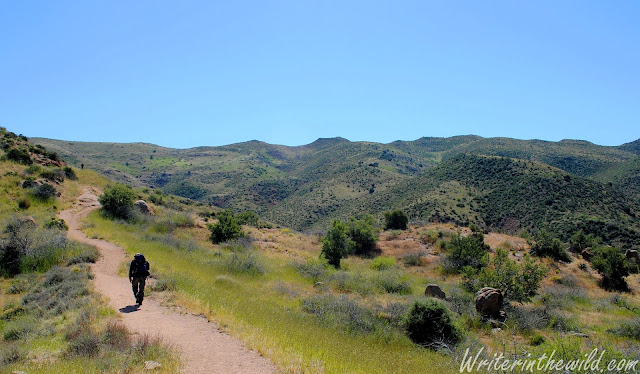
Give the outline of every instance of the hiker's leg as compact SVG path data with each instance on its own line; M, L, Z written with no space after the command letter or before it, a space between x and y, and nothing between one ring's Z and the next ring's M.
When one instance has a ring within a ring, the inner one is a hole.
M138 279L134 277L132 281L132 288L134 296L135 297L137 298L138 290Z
M146 278L140 278L139 285L139 289L138 296L140 301L142 301L144 297L144 292L146 280Z

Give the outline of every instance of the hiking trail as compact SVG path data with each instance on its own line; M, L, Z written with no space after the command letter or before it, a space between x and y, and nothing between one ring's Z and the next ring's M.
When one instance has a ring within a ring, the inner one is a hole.
M219 330L216 324L202 317L186 313L179 313L160 304L153 295L145 298L143 305L136 306L129 279L117 275L121 263L130 259L122 248L104 240L88 238L81 230L81 221L91 212L100 207L95 188L85 188L74 207L59 213L59 217L65 220L69 228L67 236L76 241L94 246L99 249L101 257L92 267L95 287L100 293L108 298L110 306L117 311L122 323L134 333L161 337L164 341L177 349L181 355L182 366L181 373L274 373L277 369L270 360L247 348L237 339ZM153 259L149 260L153 272Z

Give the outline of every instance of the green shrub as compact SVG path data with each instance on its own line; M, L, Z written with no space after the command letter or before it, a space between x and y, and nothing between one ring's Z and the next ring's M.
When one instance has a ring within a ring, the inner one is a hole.
M46 222L44 226L47 228L52 229L56 229L64 231L68 231L69 228L64 219L57 219L52 217L50 221Z
M11 277L21 273L21 264L24 254L17 245L10 243L6 243L0 250L0 275L7 276Z
M625 292L629 290L625 277L629 276L633 271L637 271L637 265L630 260L626 258L622 250L612 247L599 247L592 251L591 266L602 275L601 286L608 290Z
M259 218L258 214L252 211L246 211L236 215L237 222L241 225L247 225L255 227L259 226L258 225Z
M67 178L71 180L77 180L77 177L75 171L71 167L65 166L63 169L64 173L66 177Z
M382 327L382 321L378 320L372 310L355 302L344 295L338 296L329 294L325 295L314 295L302 300L302 307L303 311L315 315L321 322L332 325L344 326L348 331L355 332L372 332Z
M65 178L65 172L61 169L53 169L45 168L40 171L40 176L51 181L63 182Z
M9 149L6 153L6 155L9 160L17 162L25 165L29 165L34 164L27 149L22 147L15 147Z
M445 346L454 345L461 340L462 334L454 322L454 319L450 311L441 303L432 299L421 299L414 302L409 310L406 323L406 330L409 337L413 342L427 347L436 349Z
M640 341L640 317L635 317L631 320L620 323L618 327L609 330L607 331L617 336L621 336L639 341Z
M532 254L539 257L549 257L557 261L567 262L571 262L572 260L563 243L558 239L552 237L547 231L540 231L536 237L536 241L531 250Z
M489 261L489 246L484 243L484 235L480 233L474 233L465 238L459 234L451 239L447 246L448 254L445 260L445 268L454 271L459 272L465 267L470 267L479 269L487 265Z
M378 238L374 219L369 215L365 215L362 219L356 219L352 218L349 223L348 235L350 239L350 245L349 252L362 256L371 256L377 250L376 245Z
M18 208L24 210L25 210L29 209L31 205L31 201L27 198L26 197L18 200Z
M385 223L385 230L406 230L408 222L408 216L401 210L397 210L393 211L384 213Z
M543 336L539 335L535 335L530 338L529 343L532 346L539 346L545 343L546 339Z
M330 228L327 233L322 239L322 246L321 255L326 259L328 263L336 268L340 268L340 260L347 254L348 248L352 245L349 243L348 230L348 226L340 220L334 220L332 223Z
M258 251L253 248L247 249L237 245L233 245L230 247L231 253L225 260L226 269L236 273L242 273L256 275L260 275L265 273L263 262Z
M470 266L464 268L462 278L462 287L470 292L475 292L484 287L494 287L502 290L505 298L514 301L523 302L530 301L537 293L539 286L547 271L543 264L537 262L527 255L520 264L509 258L508 252L503 249L498 249L495 256L491 262L491 266L479 270Z
M370 267L371 269L380 271L392 268L395 264L395 258L391 257L377 257L371 261Z
M130 187L120 184L106 189L103 195L100 195L99 200L100 204L102 204L102 210L108 215L113 217L126 219L131 217L132 213L133 203L136 195Z
M417 252L412 252L404 254L402 257L402 262L403 262L405 266L421 266L422 264L422 257L427 254L426 253L422 251L415 251Z
M224 210L218 214L218 222L214 225L210 225L208 226L211 233L210 239L212 243L217 244L239 238L244 235L240 226L235 219L231 210Z
M48 183L44 183L40 185L31 189L31 194L37 199L42 201L46 201L57 196L57 191L54 186Z
M157 282L149 289L152 291L160 292L169 291L175 291L177 287L177 283L175 279L171 278L161 278L157 280Z
M387 270L380 273L378 278L378 282L380 286L385 292L390 293L405 295L411 293L411 286L409 281L407 277L398 271Z
M41 166L36 164L32 164L25 169L25 173L31 175L38 174L42 171L42 167Z
M327 268L328 264L324 258L309 260L304 263L294 263L294 266L299 273L306 278L310 279L315 283L323 280L328 277L329 273Z

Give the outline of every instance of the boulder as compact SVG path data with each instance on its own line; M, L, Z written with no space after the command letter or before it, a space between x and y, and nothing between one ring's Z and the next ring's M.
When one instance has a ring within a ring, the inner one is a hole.
M145 361L145 365L144 370L154 370L158 368L161 368L162 365L158 362L149 360L150 361Z
M640 258L637 250L626 250L625 255L626 258L634 260L639 267L640 265Z
M425 292L425 296L429 297L433 297L442 299L446 299L446 295L438 285L435 284L431 284L426 287Z
M134 202L134 206L143 214L145 215L154 216L155 214L152 208L143 200L138 200Z
M584 248L586 249L582 250L581 255L586 261L590 261L592 254L591 256L590 248Z
M501 290L489 287L485 287L476 293L476 297L475 301L476 305L476 309L483 317L492 318L499 318L503 316L502 310L504 298Z

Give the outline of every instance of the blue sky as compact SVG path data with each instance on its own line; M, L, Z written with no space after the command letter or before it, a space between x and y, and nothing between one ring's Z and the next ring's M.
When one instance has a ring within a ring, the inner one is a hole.
M545 140L582 139L605 145L617 145L640 138L640 2L636 1L303 1L57 1L39 2L0 0L0 125L24 135L73 140L130 142L141 141L173 147L226 144L255 139L285 145L307 144L319 137L341 136L353 140L385 142L416 139L423 136L447 136L471 134Z

